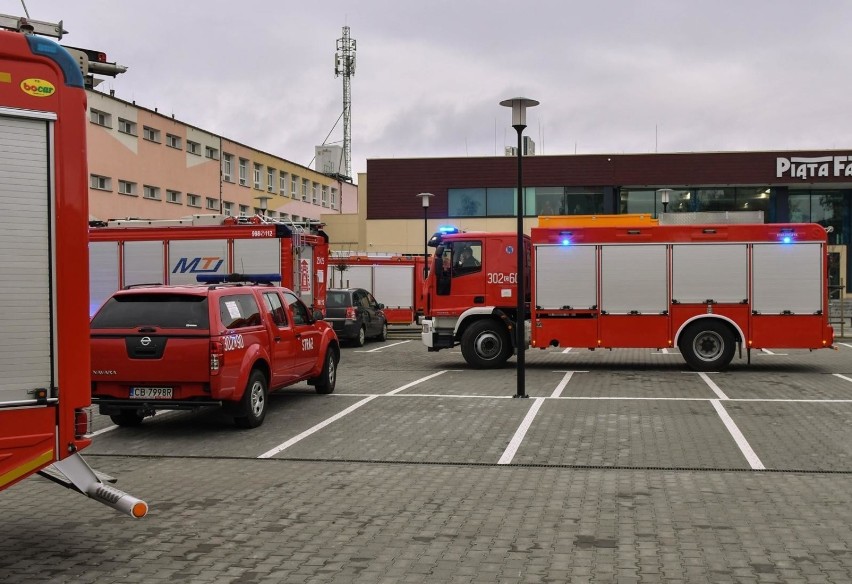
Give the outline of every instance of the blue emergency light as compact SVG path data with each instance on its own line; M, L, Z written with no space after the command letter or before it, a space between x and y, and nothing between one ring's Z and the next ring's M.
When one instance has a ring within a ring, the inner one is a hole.
M788 244L793 242L795 238L795 230L790 228L781 229L779 233L779 237L782 243Z
M282 281L281 275L273 273L259 274L250 274L232 273L230 274L198 274L196 278L198 282L210 284L225 283L246 283L269 284Z
M458 227L446 225L443 225L438 227L438 232L443 234L447 234L458 233L459 231Z

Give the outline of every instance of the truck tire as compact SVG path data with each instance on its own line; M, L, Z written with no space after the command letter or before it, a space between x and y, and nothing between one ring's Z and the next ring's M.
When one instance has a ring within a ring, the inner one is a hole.
M239 405L234 420L236 426L242 428L255 428L261 425L265 417L267 409L268 397L267 382L265 377L261 371L254 369L251 374Z
M503 367L513 351L508 332L502 324L491 319L476 321L468 327L462 335L461 344L462 355L470 366L477 369L489 369Z
M134 409L125 409L127 410L122 410L117 414L110 415L110 418L115 425L126 427L132 427L139 426L143 421L144 417L140 410Z
M678 344L681 352L688 365L695 371L721 371L729 365L735 353L735 340L731 329L726 325L716 320L705 319L692 324L683 332Z
M320 376L312 380L317 394L332 394L335 388L337 375L337 365L339 358L336 350L330 345L327 350L323 368Z

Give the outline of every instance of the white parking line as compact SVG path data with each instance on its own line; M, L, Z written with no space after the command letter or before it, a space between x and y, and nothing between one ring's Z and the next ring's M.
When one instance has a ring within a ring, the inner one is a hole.
M789 354L783 353L776 353L768 349L762 348L759 353L754 354L757 356L762 354L764 355L779 356L786 356Z
M565 354L566 354L570 352L572 349L572 347L567 347L560 353Z
M356 403L335 415L319 423L294 437L258 456L258 458L269 458L295 444L341 418L352 412L381 395L394 395L408 388L433 378L446 372L446 370L421 378L384 394L378 394L369 396Z
M506 449L500 458L497 464L504 465L510 464L534 419L541 406L544 402L544 398L534 398L534 403L526 415Z
M833 375L850 382L852 382L852 378L845 376L841 374L833 374Z
M563 378L554 390L550 397L555 398L560 397L563 390L571 378L574 373L584 373L588 371L569 371L565 373Z
M765 467L744 437L735 423L724 408L719 400L710 400L711 403L743 454L753 470L764 470Z
M699 372L698 374L720 399L725 400L729 399L723 391L711 380L707 374L703 372Z
M848 343L837 343L837 344L845 346L849 348L852 348L852 344Z
M356 350L352 352L367 353L381 351L381 350L395 346L411 342L410 340L406 340L386 345L381 346L374 349L366 350Z

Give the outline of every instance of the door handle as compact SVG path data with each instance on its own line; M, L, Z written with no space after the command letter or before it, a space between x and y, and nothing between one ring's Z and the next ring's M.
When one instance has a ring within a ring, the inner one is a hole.
M484 296L475 296L473 300L475 304L482 304L486 301L485 300Z
M276 336L275 338L274 336L274 341L276 342L280 342L281 338L280 336Z

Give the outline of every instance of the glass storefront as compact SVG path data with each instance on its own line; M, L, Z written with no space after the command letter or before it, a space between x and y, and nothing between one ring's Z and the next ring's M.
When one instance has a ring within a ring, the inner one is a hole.
M727 187L711 188L704 187L700 188L669 188L669 202L665 210L670 213L708 211L763 211L765 215L769 210L770 192L769 187ZM644 189L622 188L619 192L619 213L642 213L656 216L664 211L660 189Z
M791 190L788 195L789 215L790 222L811 222L820 224L829 229L829 243L833 245L849 245L850 237L846 227L848 221L843 213L849 213L850 201L849 193L837 190Z
M602 189L578 187L524 187L524 216L554 215L599 214L603 212L603 194ZM448 189L448 214L450 218L473 217L507 217L516 216L517 189L513 188L468 188L466 189Z

